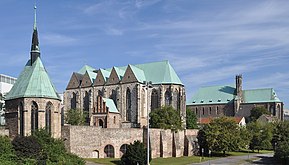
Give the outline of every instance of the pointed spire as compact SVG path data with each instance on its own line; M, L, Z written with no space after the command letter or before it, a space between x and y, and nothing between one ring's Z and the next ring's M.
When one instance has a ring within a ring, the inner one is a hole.
M35 9L37 9L36 5L36 1L35 0L34 13L34 20L33 33L32 38L31 53L30 51L31 57L31 66L37 58L40 57L40 50L39 45L38 34L36 20L36 16L37 10Z

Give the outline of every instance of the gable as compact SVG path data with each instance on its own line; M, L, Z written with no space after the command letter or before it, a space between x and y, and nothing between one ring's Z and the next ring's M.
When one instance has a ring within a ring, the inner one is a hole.
M100 69L97 71L97 75L95 80L94 81L93 85L96 86L100 86L104 85L106 81L105 80L103 75Z
M122 80L120 81L123 83L125 83L138 82L138 81L133 71L132 70L130 65L129 64L126 70Z
M81 84L82 78L83 76L79 74L74 72L71 77L66 89L73 89L78 88Z
M92 84L91 78L90 77L88 73L89 72L85 72L85 73L82 80L81 87L90 87Z
M120 80L115 68L113 66L113 68L107 82L108 85L115 84L119 83Z

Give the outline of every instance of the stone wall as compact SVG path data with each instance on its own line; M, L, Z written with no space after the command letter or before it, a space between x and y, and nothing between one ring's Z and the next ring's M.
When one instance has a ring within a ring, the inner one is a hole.
M103 149L108 145L113 146L114 150L114 158L120 158L124 154L120 151L121 145L133 143L136 140L138 140L147 144L147 130L138 128L100 128L88 126L73 126L67 125L62 127L62 137L68 150L84 158L102 158L107 157ZM150 143L152 158L161 157L178 157L186 155L184 151L192 148L192 144L185 144L186 140L186 136L197 136L197 130L186 130L177 132L173 132L170 130L154 129L150 129Z

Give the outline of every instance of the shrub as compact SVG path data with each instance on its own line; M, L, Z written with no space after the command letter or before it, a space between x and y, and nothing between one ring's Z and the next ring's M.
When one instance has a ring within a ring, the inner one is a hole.
M124 165L135 165L137 164L142 165L146 165L147 163L147 151L145 147L144 148L144 144L139 141L134 141L133 145L131 142L127 149L126 153L121 157L121 163ZM151 161L151 156L150 159Z

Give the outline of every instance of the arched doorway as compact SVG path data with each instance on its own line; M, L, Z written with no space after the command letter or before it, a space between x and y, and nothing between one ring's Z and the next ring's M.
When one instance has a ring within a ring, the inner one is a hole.
M102 119L99 119L99 127L104 128L104 123Z
M104 154L105 152L104 157L107 158L114 158L114 147L111 145L106 145L104 149Z
M126 153L128 146L128 144L123 144L120 148L120 157L124 154Z
M98 150L94 150L92 153L92 158L99 158L99 151Z

